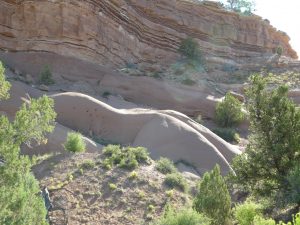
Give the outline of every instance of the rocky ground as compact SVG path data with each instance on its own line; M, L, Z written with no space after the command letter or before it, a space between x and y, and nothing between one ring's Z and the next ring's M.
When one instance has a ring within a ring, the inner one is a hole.
M102 165L103 155L97 152L95 153L86 153L75 155L64 153L41 158L33 170L36 176L40 181L42 186L46 185L49 189L54 208L49 214L51 223L58 225L72 224L76 225L83 224L90 225L95 224L105 224L120 225L127 224L134 225L149 224L163 213L165 207L171 203L175 208L189 203L194 192L197 179L194 177L188 181L190 185L190 190L186 193L176 189L170 189L164 183L165 176L155 169L155 162L151 161L150 165L143 164L133 171L127 170L116 167L110 170L104 169Z

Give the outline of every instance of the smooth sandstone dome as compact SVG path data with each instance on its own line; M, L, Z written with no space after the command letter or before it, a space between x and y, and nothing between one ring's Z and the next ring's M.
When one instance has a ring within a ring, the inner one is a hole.
M147 147L154 159L164 156L176 161L182 160L188 162L197 168L200 173L212 169L216 163L220 165L224 174L230 170L229 162L234 154L226 154L227 160L212 143L199 132L191 126L176 118L169 115L151 110L151 111L120 110L112 107L87 95L71 92L58 94L50 96L55 100L55 109L58 114L57 120L62 124L73 129L122 144L129 144L135 146L142 146ZM232 153L230 148L222 151L227 151Z
M49 95L55 100L55 109L58 115L57 119L58 123L54 132L49 136L48 147L54 146L58 148L62 145L67 132L69 128L76 130L88 135L94 136L122 144L129 144L135 146L143 146L148 148L153 158L156 159L162 156L167 157L175 161L182 160L190 163L195 166L200 173L212 169L217 162L220 165L223 173L227 173L230 169L229 163L235 155L240 153L237 149L220 138L201 125L197 124L192 120L180 113L173 111L140 110L132 109L116 109L98 100L87 95L72 92ZM43 93L18 82L12 82L11 99L0 103L0 109L5 112L11 115L16 111L22 102L22 98L26 97L27 93L32 96L37 97ZM88 148L91 152L102 148L89 140Z

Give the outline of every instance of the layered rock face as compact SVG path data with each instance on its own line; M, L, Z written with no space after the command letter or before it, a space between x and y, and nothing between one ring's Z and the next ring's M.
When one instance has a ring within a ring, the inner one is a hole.
M179 57L177 50L182 40L188 36L195 38L199 43L208 64L228 64L240 65L252 63L261 63L265 56L271 54L277 46L283 46L285 56L296 58L296 54L289 44L289 38L285 33L278 31L267 22L256 16L248 17L225 11L215 3L195 3L183 0L55 0L0 0L0 49L12 51L41 51L52 52L67 56L72 56L116 68L132 63L153 64L166 65L173 62Z

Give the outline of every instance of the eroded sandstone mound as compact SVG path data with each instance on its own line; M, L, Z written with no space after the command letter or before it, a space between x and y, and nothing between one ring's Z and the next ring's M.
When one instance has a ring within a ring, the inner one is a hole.
M200 173L212 169L217 162L220 165L223 173L227 173L230 169L229 163L235 155L241 153L236 148L210 132L204 127L196 123L179 113L172 111L138 110L122 110L114 108L98 100L86 95L72 92L49 95L55 100L55 109L58 115L57 121L66 127L83 132L83 133L126 145L140 146L144 146L148 148L153 158L158 158L162 156L168 157L175 161L182 160L190 163L195 166ZM36 97L43 94L19 82L12 82L11 98L0 103L0 110L12 116L22 102L22 98L25 98L28 94ZM67 131L64 127L58 125L53 135L58 137L49 138L48 148L61 146ZM88 147L92 152L97 147L90 142Z
M115 68L130 63L158 64L163 65L174 61L178 56L177 50L182 40L188 36L195 38L199 43L208 63L221 65L226 64L242 65L263 63L277 46L283 46L285 56L296 58L296 53L289 44L289 37L283 32L278 31L267 22L257 16L247 17L226 11L215 3L197 3L185 0L161 0L157 1L139 0L49 0L42 1L14 0L0 0L0 49L16 51L41 51L52 52L68 56L72 56Z

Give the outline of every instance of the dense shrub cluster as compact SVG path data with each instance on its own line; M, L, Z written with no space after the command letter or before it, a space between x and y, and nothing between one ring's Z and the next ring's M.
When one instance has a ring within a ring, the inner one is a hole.
M149 153L147 149L143 147L120 147L120 145L108 145L103 149L103 153L106 157L104 161L103 160L103 165L108 169L112 168L112 166L116 165L122 168L129 169L134 169L138 167L139 163L144 163L148 162L149 158Z

